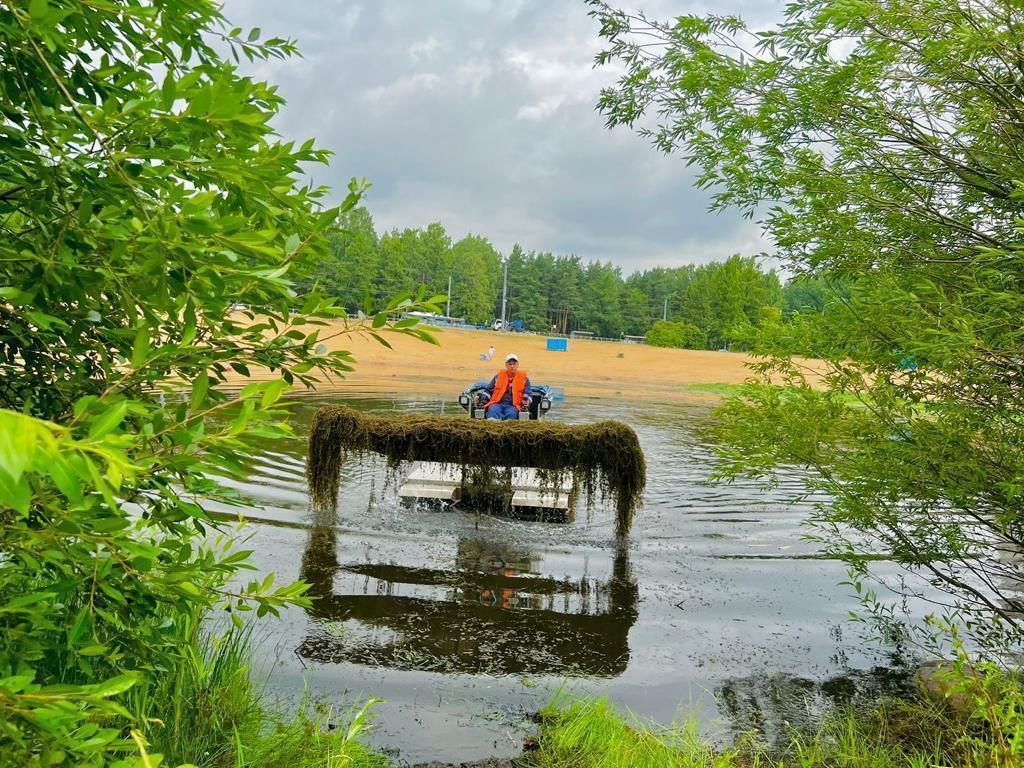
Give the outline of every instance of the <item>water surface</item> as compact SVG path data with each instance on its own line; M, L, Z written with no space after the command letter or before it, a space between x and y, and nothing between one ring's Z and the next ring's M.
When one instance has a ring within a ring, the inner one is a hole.
M580 501L571 522L559 524L493 518L457 508L440 511L401 504L382 461L352 460L343 469L338 513L311 513L304 481L304 439L269 443L239 489L247 500L248 534L258 569L309 581L317 600L311 610L292 609L261 625L261 651L272 692L293 703L308 691L342 709L371 695L380 697L374 741L404 763L517 754L531 714L560 687L572 693L603 695L645 717L669 724L681 714L696 715L711 739L757 728L769 741L784 737L785 723L810 721L832 703L891 689L903 679L880 650L862 641L847 616L858 604L842 586L846 566L819 556L800 525L818 499L791 500L803 487L795 473L769 492L752 483L708 486L713 454L699 436L711 413L707 405L656 405L604 400L557 401L551 417L571 424L615 417L636 429L648 463L648 487L628 541L616 540L613 505ZM455 403L432 399L388 399L348 394L300 399L295 408L295 432L305 439L314 409L328 401L380 412L464 415Z

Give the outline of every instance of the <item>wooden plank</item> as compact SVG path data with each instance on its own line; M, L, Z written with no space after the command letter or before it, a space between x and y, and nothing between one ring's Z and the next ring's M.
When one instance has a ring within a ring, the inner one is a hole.
M530 490L518 490L513 495L511 503L513 507L526 507L560 509L569 509L569 495L564 493L542 493Z
M406 498L426 498L448 500L453 500L459 496L460 488L454 485L448 486L438 484L428 485L410 483L406 483L398 490L398 496Z

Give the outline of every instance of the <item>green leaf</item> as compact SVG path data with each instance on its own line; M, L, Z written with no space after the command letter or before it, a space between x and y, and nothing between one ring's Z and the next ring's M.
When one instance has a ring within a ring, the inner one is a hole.
M25 515L29 513L29 509L32 505L32 487L29 483L29 478L25 475L13 481L5 472L0 472L0 498L6 506L18 513Z
M371 332L370 335L379 343L389 349L393 346L388 342L388 340L379 334Z
M48 0L31 0L29 4L29 13L31 18L38 21L46 16L49 11L49 4Z
M72 649L79 645L79 641L90 632L92 625L92 616L87 606L83 606L79 611L71 627L68 631L67 641L66 645L68 649Z
M293 254L298 248L301 242L300 236L296 233L294 233L288 237L285 246L285 252L289 255Z
M77 653L79 656L90 657L96 657L104 655L110 650L105 644L91 644L77 649ZM111 591L109 587L105 588L101 585L101 590L105 592Z
M161 95L164 109L170 109L174 103L176 92L177 84L175 79L173 70L169 70L164 79L161 89Z
M133 368L140 368L145 362L151 350L150 339L149 325L143 324L138 327L133 346L131 361Z
M81 503L84 499L81 484L81 478L71 467L67 460L61 456L55 456L46 465L50 476L56 486L69 501L75 504Z
M36 604L56 598L56 594L52 592L33 592L26 594L20 595L10 600L4 605L0 605L0 613L5 612L13 612L18 611Z
M74 407L74 415L76 419L81 417L91 406L97 399L96 395L86 395L76 400Z
M192 389L190 397L190 409L194 412L199 411L205 401L209 388L209 378L208 373L204 370L192 381Z
M282 394L288 386L286 382L282 379L277 379L268 383L262 397L261 404L262 408L267 408L279 400Z
M26 469L32 464L38 447L37 426L33 420L7 410L0 410L0 470L16 483L20 480Z
M126 416L128 409L128 400L122 400L110 406L91 422L89 432L89 439L98 439L108 434L120 425Z
M61 319L55 316L36 310L31 310L25 313L30 320L42 330L49 330L55 326L59 328L66 328L67 324Z
M77 216L79 224L83 226L86 225L92 216L93 210L93 201L87 190L83 195L78 208L78 212Z
M135 673L127 673L109 679L91 687L91 691L92 695L103 698L107 698L113 696L123 693L138 684L140 680L140 676ZM98 646L102 653L106 650L104 646Z

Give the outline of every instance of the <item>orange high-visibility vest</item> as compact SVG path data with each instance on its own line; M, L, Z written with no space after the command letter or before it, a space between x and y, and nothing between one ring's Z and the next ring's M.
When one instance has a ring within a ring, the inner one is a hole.
M488 402L485 407L489 407L501 401L509 384L509 374L506 368L498 372L498 379L491 398ZM513 404L517 409L521 408L521 405L527 377L527 371L518 370L512 382Z

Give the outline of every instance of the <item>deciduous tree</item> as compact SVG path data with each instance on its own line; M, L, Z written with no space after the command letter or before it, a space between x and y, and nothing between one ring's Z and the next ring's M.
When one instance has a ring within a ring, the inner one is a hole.
M598 104L611 125L634 125L665 152L678 152L698 170L698 184L714 191L714 208L735 207L751 215L763 212L766 231L793 273L855 280L852 296L832 311L800 323L801 338L773 333L760 380L723 411L726 473L761 473L792 462L815 469L812 484L833 497L816 519L835 552L860 574L873 555L889 556L947 593L949 616L963 618L977 640L990 646L1021 639L1024 458L1024 363L1024 262L1021 258L1024 162L1024 7L1014 0L801 0L790 4L782 23L757 33L733 16L684 16L664 24L592 1L607 47L598 59L625 67L617 86L603 93ZM813 383L790 354L811 333L825 362L824 379ZM791 385L783 391L768 382L771 375Z

